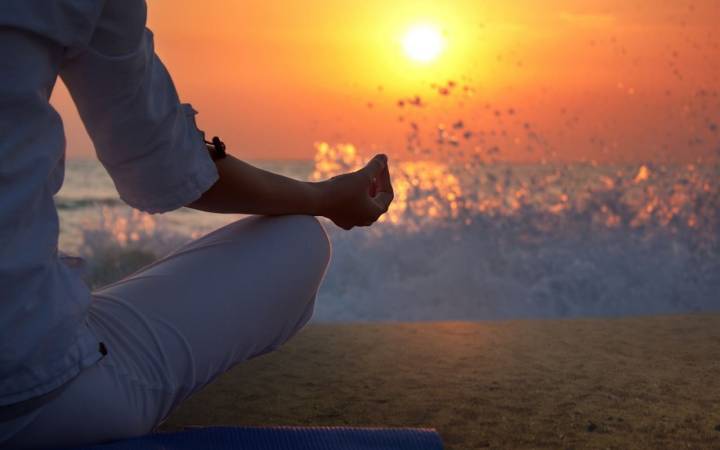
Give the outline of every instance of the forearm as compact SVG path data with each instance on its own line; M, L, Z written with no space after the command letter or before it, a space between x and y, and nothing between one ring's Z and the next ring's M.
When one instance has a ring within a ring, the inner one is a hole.
M234 213L268 215L278 215L295 214L318 215L322 202L322 190L320 184L296 180L260 169L229 155L215 162L219 173L219 180L197 200L187 206L191 208L214 213Z

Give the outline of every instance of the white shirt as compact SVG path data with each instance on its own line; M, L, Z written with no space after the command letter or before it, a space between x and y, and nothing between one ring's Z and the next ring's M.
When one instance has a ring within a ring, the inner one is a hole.
M195 111L187 104L180 103L171 78L154 52L152 33L145 28L146 6L143 0L1 0L0 5L0 406L13 404L48 392L68 381L102 357L97 339L85 323L91 295L83 281L64 263L58 253L58 219L53 197L63 184L65 143L61 119L48 101L58 74L62 77L75 102L100 160L112 177L122 199L135 208L154 213L176 209L197 199L217 180L217 172L194 122Z

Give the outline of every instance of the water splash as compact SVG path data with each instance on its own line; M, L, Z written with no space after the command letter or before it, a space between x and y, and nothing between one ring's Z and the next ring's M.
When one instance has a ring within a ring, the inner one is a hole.
M495 221L520 225L527 229L543 233L568 226L588 232L615 229L642 229L643 234L668 233L710 246L717 245L720 222L720 190L717 166L676 165L602 166L586 164L525 165L477 163L473 161L444 163L432 159L392 161L392 177L397 197L384 220L407 231L415 231L425 226L442 227L467 226L476 221ZM322 179L361 167L366 162L351 143L333 146L326 143L317 144L315 179Z
M720 310L720 198L716 166L667 166L648 164L633 166L473 164L432 160L391 160L392 176L398 197L384 219L371 228L344 232L327 223L333 242L333 261L318 299L315 320L466 320L510 318L603 316ZM85 227L81 252L89 262L89 280L94 287L117 280L211 228L200 221L213 215L151 216L127 209L103 207L99 222ZM368 157L351 144L334 145L319 143L313 178L323 178L361 167ZM179 230L172 219L185 225Z
M398 195L384 221L368 230L345 233L333 229L334 260L320 298L316 316L321 320L418 320L541 317L609 316L716 310L720 309L720 205L717 166L677 165L601 166L586 164L524 165L446 162L430 160L391 160L392 178ZM315 177L324 177L361 166L365 161L353 145L318 145Z
M87 225L83 230L82 245L78 252L87 260L86 279L90 286L99 287L121 279L169 252L194 237L176 233L161 225L162 221L153 216L136 210L126 209L120 210L102 207L99 222Z

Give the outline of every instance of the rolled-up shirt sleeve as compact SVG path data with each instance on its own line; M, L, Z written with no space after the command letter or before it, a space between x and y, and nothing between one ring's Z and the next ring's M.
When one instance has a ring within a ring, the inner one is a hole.
M90 46L83 52L65 62L60 73L71 94L94 145L99 159L109 173L122 199L134 208L153 213L169 211L186 205L197 199L218 180L217 170L206 149L202 135L195 123L195 111L191 105L181 103L169 73L155 52L152 31L143 28L137 49L122 55L108 55Z

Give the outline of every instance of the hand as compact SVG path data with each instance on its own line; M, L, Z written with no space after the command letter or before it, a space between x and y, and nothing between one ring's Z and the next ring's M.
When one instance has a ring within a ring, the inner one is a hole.
M356 226L370 226L383 214L387 211L394 197L389 173L387 157L383 155L376 155L365 167L357 171L337 176L321 183L321 188L323 192L323 199L319 214L328 218L341 228L348 230Z

